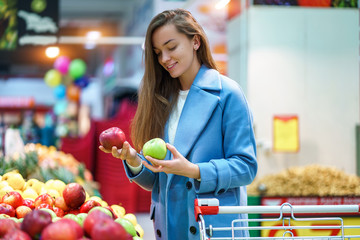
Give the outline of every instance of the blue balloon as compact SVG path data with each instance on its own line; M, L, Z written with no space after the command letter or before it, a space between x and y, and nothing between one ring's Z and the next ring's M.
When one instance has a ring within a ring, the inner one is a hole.
M57 101L54 106L54 112L57 116L62 114L65 113L66 109L67 109L68 103L66 99L58 101Z
M57 100L58 99L63 99L66 95L66 86L65 86L61 84L59 85L58 86L54 88L54 94Z
M83 88L87 87L89 83L89 79L87 77L83 76L79 78L74 81L74 84L83 89Z
M52 115L48 113L47 113L44 118L44 126L46 127L50 127L54 126L54 119Z

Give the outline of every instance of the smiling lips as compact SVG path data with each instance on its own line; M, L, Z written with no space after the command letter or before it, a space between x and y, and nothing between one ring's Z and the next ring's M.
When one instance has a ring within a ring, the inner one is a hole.
M171 70L176 64L177 63L174 63L165 67L167 67L167 70Z

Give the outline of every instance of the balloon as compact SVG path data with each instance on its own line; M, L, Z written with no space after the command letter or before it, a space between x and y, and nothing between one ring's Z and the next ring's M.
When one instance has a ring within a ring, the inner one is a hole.
M62 84L58 85L58 86L54 88L54 94L57 99L61 99L65 97L66 93L66 89L65 85Z
M67 95L68 100L72 101L77 102L80 100L80 96L81 90L78 86L74 85L71 85L67 87L66 95Z
M83 76L85 74L87 66L86 65L84 61L80 59L75 59L71 61L69 68L69 72L70 76L74 79L76 79Z
M65 56L61 56L57 58L54 63L54 68L60 72L60 73L64 75L68 73L70 62L71 64L71 60L67 57Z
M75 82L74 82L76 86L81 87L79 88L84 88L88 86L89 82L88 78L84 76L81 77L75 80Z
M72 84L73 82L73 78L71 76L67 75L63 75L62 79L62 83L66 86L68 86Z
M52 127L54 124L54 120L51 114L47 113L44 118L44 126L47 127Z
M54 106L54 112L57 116L62 114L66 111L68 104L68 103L65 99L63 100L57 101L55 105Z
M64 137L68 134L69 130L67 126L68 125L63 124L59 124L59 126L58 124L55 130L55 134L60 137Z
M59 85L61 82L61 74L58 70L52 69L45 74L44 79L46 84L51 87L55 87Z

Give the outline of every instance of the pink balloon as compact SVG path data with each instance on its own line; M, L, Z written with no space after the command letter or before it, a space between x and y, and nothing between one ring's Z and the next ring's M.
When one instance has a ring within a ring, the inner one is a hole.
M54 63L54 68L60 72L60 73L64 75L68 73L69 67L71 61L68 57L64 56L61 56L57 58Z

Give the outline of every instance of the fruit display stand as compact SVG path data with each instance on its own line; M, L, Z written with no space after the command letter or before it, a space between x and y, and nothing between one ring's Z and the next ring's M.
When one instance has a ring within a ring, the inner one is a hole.
M90 195L99 195L98 188L98 184L93 179L92 173L81 163L75 159L72 155L59 151L53 146L48 147L40 144L28 143L23 148L23 152L16 152L10 156L0 156L0 176L14 171L19 173L25 180L30 179L35 179L44 182L54 179L60 180L65 183L76 182L81 183Z
M356 205L360 204L360 177L347 174L333 167L322 166L318 165L309 165L307 166L287 168L280 173L268 175L256 180L248 186L248 205L275 206L280 206L285 203L293 205ZM269 222L263 221L260 225L268 229L258 230L251 232L252 236L271 237L278 237L283 236L284 232L282 229L274 230L277 226L282 226L282 222ZM292 230L293 236L341 236L340 228L336 230L328 228L310 230L305 228L303 229L296 229ZM312 218L340 217L344 220L344 225L358 225L360 218L359 214L338 213L332 214L323 213L321 214L311 214L301 215L301 217ZM304 221L300 224L308 226L327 225L332 226L334 222L324 220L320 222L311 221ZM262 219L276 218L280 215L268 214L260 214ZM348 230L347 234L356 234L356 232L352 232ZM259 216L254 216L253 218L259 218Z
M56 239L61 240L76 240L81 239L104 240L108 239L131 240L141 240L144 234L143 228L138 223L135 215L126 211L122 206L114 204L110 205L105 201L99 197L89 195L82 185L73 182L66 184L62 181L57 179L51 179L45 182L42 182L36 179L24 179L20 173L15 169L0 176L0 238L3 239L35 240L39 239L46 240Z
M90 131L86 136L79 138L66 138L62 139L61 150L73 154L80 161L86 163L86 165L92 172L96 181L100 186L100 193L103 199L112 204L120 204L130 212L149 212L151 199L151 192L145 191L134 183L131 183L126 176L125 173L122 161L111 156L111 154L107 154L99 150L99 137L102 131L112 127L120 127L123 131L131 145L130 136L130 123L136 111L136 105L127 101L123 101L117 113L112 119L99 121L93 120Z

